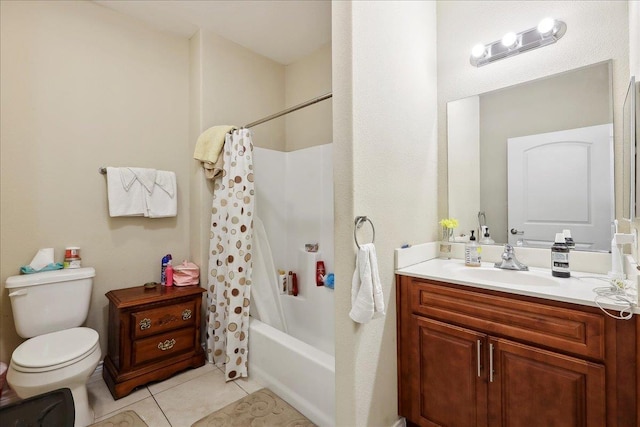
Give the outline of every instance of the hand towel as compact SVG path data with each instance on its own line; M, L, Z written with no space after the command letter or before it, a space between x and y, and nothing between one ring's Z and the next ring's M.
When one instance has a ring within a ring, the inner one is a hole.
M380 317L385 315L384 297L382 291L382 286L379 276L375 246L371 243L361 245L357 255L356 266L353 277L351 294L352 308L349 315L355 322L362 323L366 323L375 317Z
M224 164L223 160L224 156L219 156L215 163L204 162L202 163L205 175L207 179L214 180L217 176L221 175L223 170Z
M177 215L177 195L176 176L174 172L170 171L157 171L153 189L151 193L144 192L146 211L145 216L153 218L173 217Z
M128 167L121 168L107 167L107 183L108 197L109 213L111 217L128 216L141 216L145 215L146 211L145 201L143 193L143 186L132 171Z
M148 193L150 193L153 191L156 180L157 173L156 169L142 168L132 168L127 168L135 177Z
M237 128L238 127L227 125L223 125L221 126L214 126L204 131L198 138L194 152L194 158L203 162L215 164L223 147L225 139L225 135L229 132Z

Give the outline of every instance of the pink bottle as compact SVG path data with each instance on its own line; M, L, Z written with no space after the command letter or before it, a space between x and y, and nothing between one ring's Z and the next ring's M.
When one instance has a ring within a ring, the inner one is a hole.
M174 274L173 268L171 264L171 260L169 260L165 271L166 278L166 282L165 286L173 286L173 272Z

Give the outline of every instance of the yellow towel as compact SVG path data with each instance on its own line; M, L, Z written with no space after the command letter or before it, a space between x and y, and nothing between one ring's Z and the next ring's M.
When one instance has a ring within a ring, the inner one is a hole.
M204 131L198 138L194 153L194 158L202 162L215 163L224 145L225 135L229 132L238 128L234 126L223 125L221 126L214 126Z

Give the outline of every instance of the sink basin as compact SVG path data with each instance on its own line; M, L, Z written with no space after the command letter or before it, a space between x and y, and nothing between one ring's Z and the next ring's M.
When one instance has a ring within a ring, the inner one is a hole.
M463 265L457 264L452 269L452 276L457 277L463 280L477 280L514 286L522 285L527 286L558 286L559 284L557 280L550 276L551 271L538 271L534 270L524 271L519 271L500 269L493 267L467 267Z

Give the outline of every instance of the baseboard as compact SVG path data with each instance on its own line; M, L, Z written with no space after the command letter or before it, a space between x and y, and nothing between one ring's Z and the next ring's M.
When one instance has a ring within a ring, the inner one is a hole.
M391 427L406 427L406 420L404 417L400 417Z
M4 386L2 390L2 395L0 399L0 408L5 406L21 400L17 395L14 390L11 389L5 380ZM87 383L91 383L95 381L102 380L102 375L103 363L101 360L90 377Z

